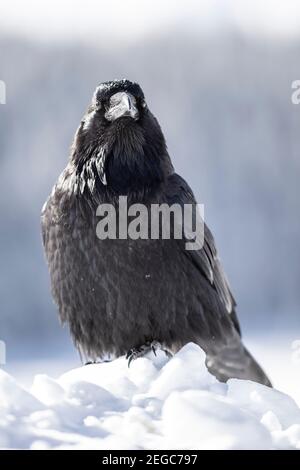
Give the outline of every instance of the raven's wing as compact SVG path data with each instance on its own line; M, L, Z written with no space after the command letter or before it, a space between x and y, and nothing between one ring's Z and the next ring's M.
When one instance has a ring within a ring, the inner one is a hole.
M230 289L229 284L218 257L213 236L206 224L204 224L204 233L203 248L196 250L185 250L186 254L209 281L212 286L217 292L221 301L225 307L237 331L240 335L240 328L235 309L236 303ZM171 204L177 203L183 207L185 204L196 205L196 201L192 191L184 179L175 173L174 173L169 177L167 189L167 195L168 203Z
M235 311L235 302L230 290L228 282L220 263L212 234L206 225L204 225L204 234L203 247L197 250L185 250L186 255L201 273L209 282L218 295L220 302L223 306L224 315L228 315L232 322L232 330L227 330L228 336L225 340L216 344L206 344L206 351L207 355L206 362L208 368L219 380L224 381L233 377L244 379L252 380L266 385L271 386L269 379L259 365L243 345L240 335L240 326ZM166 193L167 203L170 205L175 203L179 204L183 207L184 204L196 205L196 201L192 191L184 179L174 173L169 176ZM204 347L204 343L199 345ZM215 321L218 321L216 316Z

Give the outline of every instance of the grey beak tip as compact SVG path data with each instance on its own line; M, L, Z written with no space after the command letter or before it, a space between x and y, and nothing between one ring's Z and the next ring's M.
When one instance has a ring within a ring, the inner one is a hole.
M135 120L137 120L139 116L138 110L135 102L135 98L126 92L119 92L111 97L110 102L110 106L105 114L105 118L110 121L113 121L121 117L129 116Z

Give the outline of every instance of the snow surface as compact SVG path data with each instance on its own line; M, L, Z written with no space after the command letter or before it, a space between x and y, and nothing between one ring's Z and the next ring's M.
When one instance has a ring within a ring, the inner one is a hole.
M71 370L55 380L46 375L35 376L32 386L27 390L17 383L13 377L0 369L0 448L49 449L260 449L300 449L300 410L293 399L283 393L252 382L232 379L225 384L219 382L206 370L204 352L191 342L169 360L163 352L133 361L129 369L124 357L105 363L91 365Z

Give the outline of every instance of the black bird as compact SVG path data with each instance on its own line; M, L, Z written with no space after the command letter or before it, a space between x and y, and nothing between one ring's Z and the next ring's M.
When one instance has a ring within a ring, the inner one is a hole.
M206 224L202 249L187 251L183 239L112 239L100 240L95 233L99 219L95 213L99 204L110 203L116 207L120 195L128 196L128 204L143 203L148 207L152 204L196 204L193 192L185 181L174 171L160 126L148 107L142 90L139 85L128 80L116 80L103 83L97 87L91 103L76 132L68 165L60 176L42 210L42 229L43 241L50 273L53 296L58 307L61 320L68 323L73 340L81 354L93 361L109 355L119 356L126 354L130 361L159 346L172 354L188 342L195 342L205 351L207 367L221 382L233 377L252 380L271 386L269 379L242 343L239 324L235 310L235 302L218 258L213 237Z

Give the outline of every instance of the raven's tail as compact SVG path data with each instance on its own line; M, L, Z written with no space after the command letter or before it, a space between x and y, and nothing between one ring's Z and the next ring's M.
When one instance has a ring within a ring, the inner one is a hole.
M231 378L236 378L254 381L267 386L272 387L272 385L268 377L260 366L244 346L239 336L236 335L229 344L221 344L216 347L213 353L207 353L206 364L209 371L220 381L225 382Z

